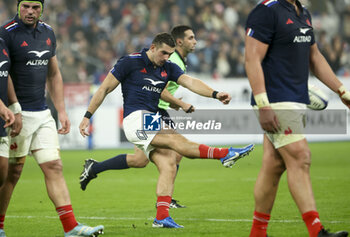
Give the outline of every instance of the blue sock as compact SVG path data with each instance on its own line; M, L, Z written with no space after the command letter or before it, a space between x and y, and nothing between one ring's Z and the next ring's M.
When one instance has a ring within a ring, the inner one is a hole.
M129 167L127 164L126 158L127 156L126 154L123 154L116 156L107 160L102 161L97 163L92 166L92 172L95 174L108 170L117 169L128 169Z

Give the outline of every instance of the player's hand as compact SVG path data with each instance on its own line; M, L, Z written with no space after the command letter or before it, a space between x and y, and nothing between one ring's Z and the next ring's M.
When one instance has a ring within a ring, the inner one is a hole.
M224 104L229 104L230 100L231 100L231 96L226 92L219 92L216 96L216 98L222 102Z
M79 129L80 133L83 137L91 135L90 134L90 133L85 130L89 127L90 123L90 119L86 118L87 117L84 117L79 126Z
M181 108L179 107L181 106L171 103L170 102L169 107L177 111Z
M195 107L194 106L190 104L184 103L184 106L182 106L182 110L186 112L187 113L191 113L195 111Z
M6 128L13 124L15 120L15 117L12 111L6 107L4 105L0 112L0 116L5 122L4 128Z
M22 126L22 114L20 113L18 113L13 116L15 116L15 120L11 127L11 129L10 136L13 137L17 136L21 132Z
M178 104L170 103L169 103L169 107L177 111L182 107ZM182 97L179 97L181 98L177 98L180 100L182 100Z
M275 113L270 106L266 106L266 107L259 108L259 121L262 128L264 130L267 132L273 133L277 133L280 129L280 124Z
M58 114L58 118L62 127L59 130L58 128L58 133L61 134L68 134L70 131L70 125L71 127L70 121L66 112L62 112Z

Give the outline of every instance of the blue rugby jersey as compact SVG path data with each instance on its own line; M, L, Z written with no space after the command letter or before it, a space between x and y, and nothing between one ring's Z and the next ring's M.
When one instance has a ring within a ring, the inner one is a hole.
M26 26L17 16L14 19L4 25L0 29L0 36L4 39L9 50L12 64L10 71L18 100L22 107L22 110L29 111L38 111L47 109L45 98L45 86L48 69L48 61L56 54L56 40L55 35L51 27L40 20L35 28Z
M143 49L140 53L136 53L120 58L111 71L117 80L121 83L124 102L124 117L128 116L131 113L138 110L146 110L152 112L158 111L158 104L161 93L169 80L176 82L179 77L184 73L180 67L172 62L168 61L161 67L155 66L153 64L149 59L146 53L147 49Z
M5 105L8 105L8 96L7 92L8 84L8 77L10 66L11 65L7 47L6 46L4 41L0 37L0 98ZM7 135L5 130L3 126L4 126L5 122L4 120L0 118L0 137L2 137Z
M265 84L268 97L270 102L281 102L288 101L309 104L307 80L309 75L309 62L310 48L315 42L310 13L306 9L302 7L299 1L295 1L301 11L298 17L295 7L285 0L265 0L256 6L249 15L246 24L246 34L270 46L262 62L262 66L265 78ZM256 104L252 96L252 105Z

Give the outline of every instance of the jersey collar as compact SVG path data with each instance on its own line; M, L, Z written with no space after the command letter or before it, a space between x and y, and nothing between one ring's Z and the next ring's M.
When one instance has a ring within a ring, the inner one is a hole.
M295 11L295 9L293 5L286 0L279 0L280 3L290 11ZM303 12L303 8L300 2L298 1L300 0L296 0L296 4L299 9L302 14Z
M178 51L178 50L175 49L175 52L179 57L182 61L184 63L185 67L187 67L187 63L185 62L188 61L184 59Z
M141 52L142 57L146 66L153 66L153 64L149 58L148 57L146 53L149 49L150 48L143 48Z
M17 13L14 19L19 25L20 27L26 31L26 32L31 33L35 30L36 31L42 32L42 24L41 26L40 21L38 21L35 28L34 29L31 27L27 27L29 26L25 25L21 19L20 20Z

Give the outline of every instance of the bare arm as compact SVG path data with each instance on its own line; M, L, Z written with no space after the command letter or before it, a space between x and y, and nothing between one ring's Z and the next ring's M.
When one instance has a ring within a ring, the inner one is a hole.
M261 126L265 131L272 132L277 132L279 129L279 123L277 118L275 114L269 105L266 94L265 81L263 70L261 64L265 56L268 49L269 45L263 43L247 35L245 42L245 67L246 71L253 94L256 99L266 95L266 100L256 101L259 108L259 121Z
M115 78L113 74L109 72L108 74L97 91L93 96L89 104L87 111L91 113L92 115L97 110L102 103L106 96L111 92L118 86L120 82ZM90 122L89 123L89 118L85 117L84 117L79 126L79 128L80 132L83 137L90 135L85 129L89 126Z
M321 81L332 90L337 93L338 88L343 84L339 81L339 80L334 73L326 60L319 50L316 43L311 46L310 53L310 69L319 80Z
M258 94L266 92L264 75L263 70L261 64L265 56L268 49L268 45L261 42L251 37L247 36L245 42L246 47L245 56L245 67L248 78L250 84L252 89L253 95L258 95Z
M182 86L186 88L199 95L206 97L212 97L214 90L206 84L200 80L196 78L194 78L185 74L182 74L178 79L177 83ZM220 100L222 103L227 104L231 101L231 97L228 93L224 92L218 92L216 95L216 99Z
M8 101L10 106L12 104L18 102L17 96L16 96L13 84L12 79L9 75L8 78Z
M162 93L161 95L161 99L169 103L170 103L170 107L176 110L177 110L180 108L187 113L189 113L194 112L195 108L192 105L185 102L180 99L175 97L165 88Z
M93 96L90 102L88 107L88 111L93 114L98 108L102 103L106 96L111 92L119 85L119 81L116 79L112 73L108 73L108 74L102 83L97 91Z
M316 43L311 46L310 53L310 69L319 80L321 81L334 92L338 93L343 103L349 108L350 108L350 92L345 88L341 82L336 76L326 60L319 50Z
M55 56L49 60L48 69L47 81L47 85L51 98L58 113L58 117L62 127L57 132L61 134L65 134L69 133L70 129L70 122L67 114L65 108L63 90L63 82L61 74L58 66L57 57Z
M13 84L12 79L9 75L8 77L8 94L9 108L11 109L15 116L15 120L13 124L11 126L10 136L13 137L18 136L22 128L22 120L21 107L19 103L18 102L17 96L16 96Z

